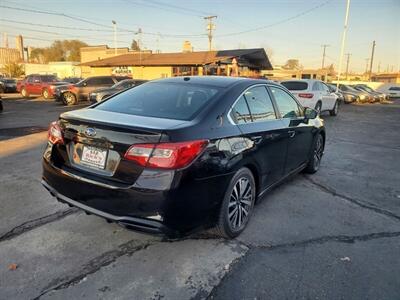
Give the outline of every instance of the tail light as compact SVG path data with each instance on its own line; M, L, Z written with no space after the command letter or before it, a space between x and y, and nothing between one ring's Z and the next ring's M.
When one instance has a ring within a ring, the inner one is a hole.
M313 98L314 94L310 93L299 93L298 96L302 98L306 98L310 99Z
M50 124L48 132L48 140L53 144L62 144L64 143L62 131L61 127L59 125L58 121L55 121Z
M125 158L136 162L140 165L152 168L175 169L183 168L189 165L202 151L208 143L206 140L198 140L194 141L173 143L147 144L140 144L132 145L125 154Z

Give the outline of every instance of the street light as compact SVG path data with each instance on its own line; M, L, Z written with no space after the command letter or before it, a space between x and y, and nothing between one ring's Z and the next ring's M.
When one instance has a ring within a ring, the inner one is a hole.
M117 54L117 30L116 21L112 20L113 27L114 33L114 41L115 57Z

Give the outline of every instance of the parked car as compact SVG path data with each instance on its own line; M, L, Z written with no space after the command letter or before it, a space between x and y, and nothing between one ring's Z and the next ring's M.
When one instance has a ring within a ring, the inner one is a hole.
M17 82L17 90L24 98L33 95L42 95L46 100L54 96L54 91L57 86L66 84L66 82L63 82L54 75L48 75L32 74L27 76L22 80Z
M269 81L229 77L202 77L175 77L148 82L113 96L88 108L63 113L49 128L49 140L43 156L43 185L60 201L129 228L154 233L162 233L171 236L184 234L200 227L217 225L215 231L223 237L232 238L238 236L245 228L251 216L255 201L284 179L302 170L312 174L318 170L324 149L325 133L323 122L314 109L304 108L290 92L281 85Z
M353 88L359 91L365 92L366 93L370 96L369 101L371 103L378 102L380 101L380 97L375 93L368 91L364 88L357 85L352 85Z
M386 83L388 84L384 84L377 89L377 91L385 93L389 98L399 98L400 96L400 84Z
M296 80L282 81L281 84L287 88L297 99L303 106L315 108L315 109L319 114L323 111L329 111L330 115L335 116L338 114L340 102L337 95L331 91L327 85L323 82L319 80L307 79L300 80Z
M375 90L365 84L356 84L354 87L367 92L373 95L378 99L376 100L381 102L384 101L388 98L386 94Z
M1 96L0 98L0 113L3 112L3 103L1 99Z
M328 87L331 93L337 94L335 95L337 96L339 101L341 102L339 103L345 103L345 101L343 93L339 90L336 89L336 86L332 85L334 84L327 83L326 84Z
M367 93L363 91L358 90L348 85L343 84L339 84L339 89L342 91L340 92L349 93L352 95L357 95L357 99L356 102L359 102L364 103L373 101L372 96Z
M67 77L63 79L63 81L68 83L75 84L81 81L82 79L83 81L83 78L77 77Z
M76 84L71 84L60 86L56 89L55 96L56 94L56 100L60 100L66 105L75 105L80 101L84 101L89 100L89 93L97 89L101 88L110 87L116 83L120 81L125 79L129 79L129 77L119 76L96 76L92 77L89 77L81 81Z
M350 91L344 91L339 88L338 91L342 96L343 98L343 102L348 104L349 103L356 102L358 101L358 97L357 93L353 93ZM336 88L337 88L336 84L331 83L327 85L331 88L332 92L333 90L336 94Z
M0 78L0 93L11 93L16 92L16 85L17 81L15 79L11 78Z
M97 89L89 93L89 100L94 103L99 102L114 94L139 85L147 81L145 80L126 79L121 81L108 88L103 88Z

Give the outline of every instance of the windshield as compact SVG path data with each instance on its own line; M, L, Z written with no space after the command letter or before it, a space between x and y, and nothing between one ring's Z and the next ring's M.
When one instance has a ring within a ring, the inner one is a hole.
M132 80L124 80L120 81L114 84L111 88L119 89L122 88L126 88L133 84L135 82Z
M308 84L307 82L295 81L288 81L284 82L281 82L281 84L287 88L287 89L292 91L303 90L307 90L308 88Z
M155 82L157 83L149 83L141 85L133 89L130 89L111 98L95 107L96 109L134 115L182 120L190 120L216 95L219 90L214 87L201 86L182 84L176 84Z

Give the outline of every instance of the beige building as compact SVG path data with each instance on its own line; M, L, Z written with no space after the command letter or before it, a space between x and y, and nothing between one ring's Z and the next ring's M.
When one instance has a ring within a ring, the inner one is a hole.
M24 64L25 68L25 75L34 74L50 74L55 75L60 78L71 77L81 77L81 67L79 66L79 62L50 62L47 64L40 64L28 63Z
M104 59L108 58L125 54L138 53L140 52L136 51L132 51L128 48L127 47L121 48L117 48L117 51L115 51L115 48L110 48L106 45L101 45L97 46L93 46L83 47L80 49L81 59L81 63L84 63L92 61ZM145 50L141 52L144 53L151 53L151 51L147 50Z
M279 67L274 67L273 71L268 70L264 70L261 72L263 76L271 80L281 81L291 79L316 79L326 81L330 81L335 78L332 74L330 74L328 69L298 69L291 70L283 69Z
M375 74L371 76L371 80L373 81L387 83L400 83L400 72L396 72L398 73L385 73Z
M86 62L81 64L83 77L114 74L127 75L137 79L145 79L149 80L158 78L195 75L211 75L232 76L261 77L261 69L272 70L272 66L264 49L259 47L256 49L245 49L214 51L185 52L173 53L132 53L116 56L109 58Z

